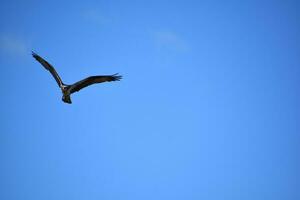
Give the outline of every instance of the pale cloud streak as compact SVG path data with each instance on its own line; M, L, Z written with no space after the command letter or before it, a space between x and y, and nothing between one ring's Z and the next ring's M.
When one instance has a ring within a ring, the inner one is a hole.
M15 56L22 56L27 55L30 50L28 47L29 46L27 43L20 39L12 36L1 34L0 35L0 52L2 53L11 54Z
M177 34L175 32L169 31L158 31L154 32L154 37L156 45L158 45L159 48L163 48L170 49L182 52L188 51L189 50L189 46L185 40Z
M82 16L85 20L101 25L106 24L112 21L108 18L103 15L99 10L93 9L88 9L90 10L86 10L82 12Z

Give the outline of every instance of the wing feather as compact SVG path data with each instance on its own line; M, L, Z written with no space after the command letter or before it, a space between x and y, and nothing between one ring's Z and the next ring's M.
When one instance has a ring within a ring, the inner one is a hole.
M93 84L107 82L114 81L118 81L123 77L116 74L112 74L114 75L97 76L91 76L86 78L71 85L70 89L70 93L73 93L78 91L85 87L87 87Z
M44 68L50 72L56 81L59 87L60 87L64 84L63 83L61 79L56 71L52 65L48 63L48 62L38 55L36 53L32 52L32 56L42 65L45 67Z

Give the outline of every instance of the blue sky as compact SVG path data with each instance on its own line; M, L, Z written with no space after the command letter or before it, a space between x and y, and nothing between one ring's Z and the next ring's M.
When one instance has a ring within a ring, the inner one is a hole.
M11 200L66 200L126 199L163 200L167 199L212 200L294 200L299 199L300 161L299 153L300 113L299 77L300 73L299 1L271 1L258 0L240 1L162 1L77 1L11 1L0 2L0 68L2 76L0 83L1 94L0 159L0 199ZM112 74L118 72L124 76L123 81L92 86L72 95L73 105L62 103L60 91L51 75L30 56L31 49L35 51L56 67L64 82L72 83L90 75Z

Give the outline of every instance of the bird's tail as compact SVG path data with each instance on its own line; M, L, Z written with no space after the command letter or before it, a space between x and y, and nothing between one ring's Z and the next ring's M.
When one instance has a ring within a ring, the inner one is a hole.
M71 104L72 102L70 97L68 94L67 96L63 95L62 100L63 101L66 103Z

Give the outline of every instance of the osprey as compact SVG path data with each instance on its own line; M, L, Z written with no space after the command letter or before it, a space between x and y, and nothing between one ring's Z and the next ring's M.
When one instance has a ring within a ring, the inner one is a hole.
M56 81L62 92L63 96L62 95L62 100L66 103L71 104L72 103L70 95L75 92L77 92L83 88L84 88L93 84L98 83L114 81L119 81L122 77L123 76L118 76L118 74L99 76L91 76L77 82L71 85L65 84L64 84L56 71L53 66L48 63L48 62L38 55L36 53L32 52L32 56L41 64L45 67L44 68L50 72Z

